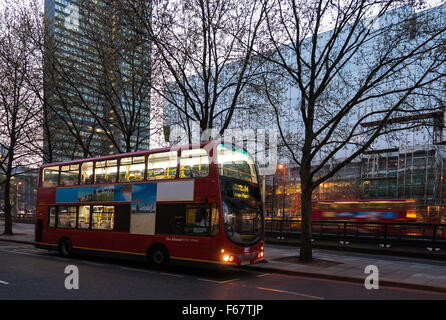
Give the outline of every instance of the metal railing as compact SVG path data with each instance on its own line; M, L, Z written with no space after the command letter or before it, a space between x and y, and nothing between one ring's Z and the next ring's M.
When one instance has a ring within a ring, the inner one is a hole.
M333 240L343 244L366 242L375 242L382 246L400 245L403 246L424 246L436 251L440 248L446 248L446 224L409 223L399 222L371 222L320 220L316 220L312 222L312 239L318 239ZM265 230L266 236L276 237L280 239L299 239L300 235L300 220L285 218L267 218L265 221Z

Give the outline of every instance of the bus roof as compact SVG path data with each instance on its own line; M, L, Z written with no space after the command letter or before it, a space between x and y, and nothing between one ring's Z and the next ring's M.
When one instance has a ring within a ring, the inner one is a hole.
M138 156L143 155L155 153L167 152L173 150L185 149L198 148L202 148L210 144L212 147L216 146L220 144L226 144L237 145L231 142L222 140L212 140L210 141L193 143L184 145L176 146L165 147L126 153L122 153L103 156L99 156L90 158L85 158L59 162L50 163L46 163L40 166L42 168L54 166L76 164L81 163L89 161L96 161L107 160L124 157Z

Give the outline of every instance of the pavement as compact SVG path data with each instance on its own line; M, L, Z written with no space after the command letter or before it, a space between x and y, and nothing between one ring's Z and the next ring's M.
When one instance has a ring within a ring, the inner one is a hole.
M313 263L302 263L298 262L299 250L297 246L278 244L267 237L264 248L265 260L260 263L244 267L251 269L267 272L288 274L297 276L319 278L360 283L365 283L366 279L370 274L365 270L369 266L377 266L380 286L398 287L439 292L446 292L446 260L431 260L413 257L401 257L390 255L383 255L352 252L346 252L322 249L313 249ZM34 224L14 223L13 228L14 236L0 235L0 241L8 241L22 243L33 244L34 238ZM0 233L3 229L3 222L0 220Z
M19 243L34 244L34 233L35 225L30 223L19 223L13 222L13 231L14 235L10 236L10 235L3 235L4 229L4 221L0 220L0 240L5 241L9 241Z

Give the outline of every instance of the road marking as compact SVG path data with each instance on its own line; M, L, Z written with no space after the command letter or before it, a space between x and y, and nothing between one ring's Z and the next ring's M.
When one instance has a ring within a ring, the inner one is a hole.
M228 283L233 282L241 279L229 279L231 280L220 281L220 283Z
M9 283L5 281L0 280L0 284L9 285Z
M160 275L164 275L176 277L181 277L181 278L185 276L181 275L180 275L168 273L160 273Z
M269 288L261 287L256 287L256 289L262 290L275 292L282 293L290 294L298 296L306 297L308 298L320 300L324 300L324 298L322 297L313 296L295 292L278 289Z
M58 257L52 257L52 259L59 261L67 262L71 260L70 259Z
M82 261L82 263L89 265L98 266L105 266L105 264L98 263L86 261Z
M218 281L209 279L199 278L197 280L209 282L216 283L220 284L222 282Z
M143 272L148 273L155 273L155 272L147 270L141 269L132 268L126 267L120 267L120 269L131 271Z
M26 248L27 252L44 253L48 253L48 250L40 249L36 248L32 249L34 248L27 248L27 250Z
M5 252L19 254L33 256L42 257L42 255L28 253L16 251L10 250L5 250L1 249L0 251Z
M257 275L258 278L271 275L271 273L265 273L263 274Z
M202 278L198 278L197 280L209 282L215 283L222 284L233 282L238 280L240 279L233 279L221 281L214 280Z
M21 249L26 247L19 247L16 245L2 245L1 248L4 249ZM27 248L29 248L28 246Z

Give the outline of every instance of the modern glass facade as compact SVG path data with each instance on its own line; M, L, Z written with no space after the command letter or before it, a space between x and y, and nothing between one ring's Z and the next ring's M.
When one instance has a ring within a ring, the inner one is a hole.
M401 124L404 129L379 136L367 151L319 186L314 193L314 199L336 200L413 198L426 213L442 212L444 194L446 189L443 185L444 170L446 161L443 148L444 112L440 108L446 101L444 83L436 81L429 88L438 95L434 98L427 98L428 94L410 95L398 112L393 113L388 125L393 129ZM345 64L334 79L332 86L327 91L326 100L321 99L319 108L327 111L318 113L316 119L320 128L331 119L330 108L336 109L355 95L375 62L381 58L379 49L393 34L380 34L379 28L394 24L406 41L397 42L402 54L414 48L437 28L444 29L446 5L441 5L418 13L413 7L408 6L389 11L378 19L376 26L377 35L360 47L360 54L350 59L346 59ZM400 73L379 84L369 92L364 94L365 99L343 118L338 127L338 140L342 140L362 117L367 115L367 121L361 122L361 131L354 132L357 139L338 150L334 157L318 174L321 176L329 171L337 162L349 156L361 142L361 135L367 136L366 132L382 120L381 112L384 108L395 105L400 96L392 93L394 88L407 88L429 61L429 55L425 53L423 62L404 65ZM298 215L300 211L300 187L299 170L287 154L287 148L283 147L279 152L279 161L286 165L284 170L277 170L274 175L264 177L265 185L264 190L265 212L270 215ZM236 109L229 129L241 129L240 141L247 141L246 129L277 129L275 111L263 94L248 88L240 96L240 108ZM303 141L304 126L299 108L300 104L299 90L291 78L271 76L271 86L279 92L275 98L280 115L282 129L287 137L291 137L290 144L297 145ZM166 126L181 123L181 116L176 117L174 109L166 100ZM311 37L302 40L302 60L311 55ZM284 46L279 49L292 62L296 60L292 46ZM314 166L323 161L330 150L330 145L315 156ZM318 35L321 48L330 38L331 30ZM410 108L427 110L422 116L407 112ZM219 128L224 119L214 122L215 128ZM337 146L337 140L333 137L331 144ZM262 88L265 84L261 83L255 89ZM381 96L381 92L391 92ZM223 102L221 109L226 107Z
M446 165L445 148L442 144L432 145L386 149L367 152L361 156L359 160L354 161L340 170L335 176L320 185L313 194L315 200L400 199L415 199L418 208L421 215L427 217L446 217ZM271 216L300 216L300 181L298 168L290 168L284 173L278 170L275 176L266 176L265 212Z
M142 64L150 64L150 44L146 43L135 49L133 60L129 58L128 53L123 50L123 39L130 39L131 30L120 27L123 18L114 5L114 1L93 1L88 5L94 5L97 11L94 17L87 17L79 4L84 0L45 0L45 14L48 37L47 42L47 55L45 73L45 97L49 105L46 122L48 126L45 149L47 153L51 153L51 162L87 157L86 150L93 156L112 154L118 152L144 150L149 148L150 114L150 71L140 72ZM139 96L135 97L132 91L135 81L139 81ZM132 126L129 121L134 121L138 127Z

